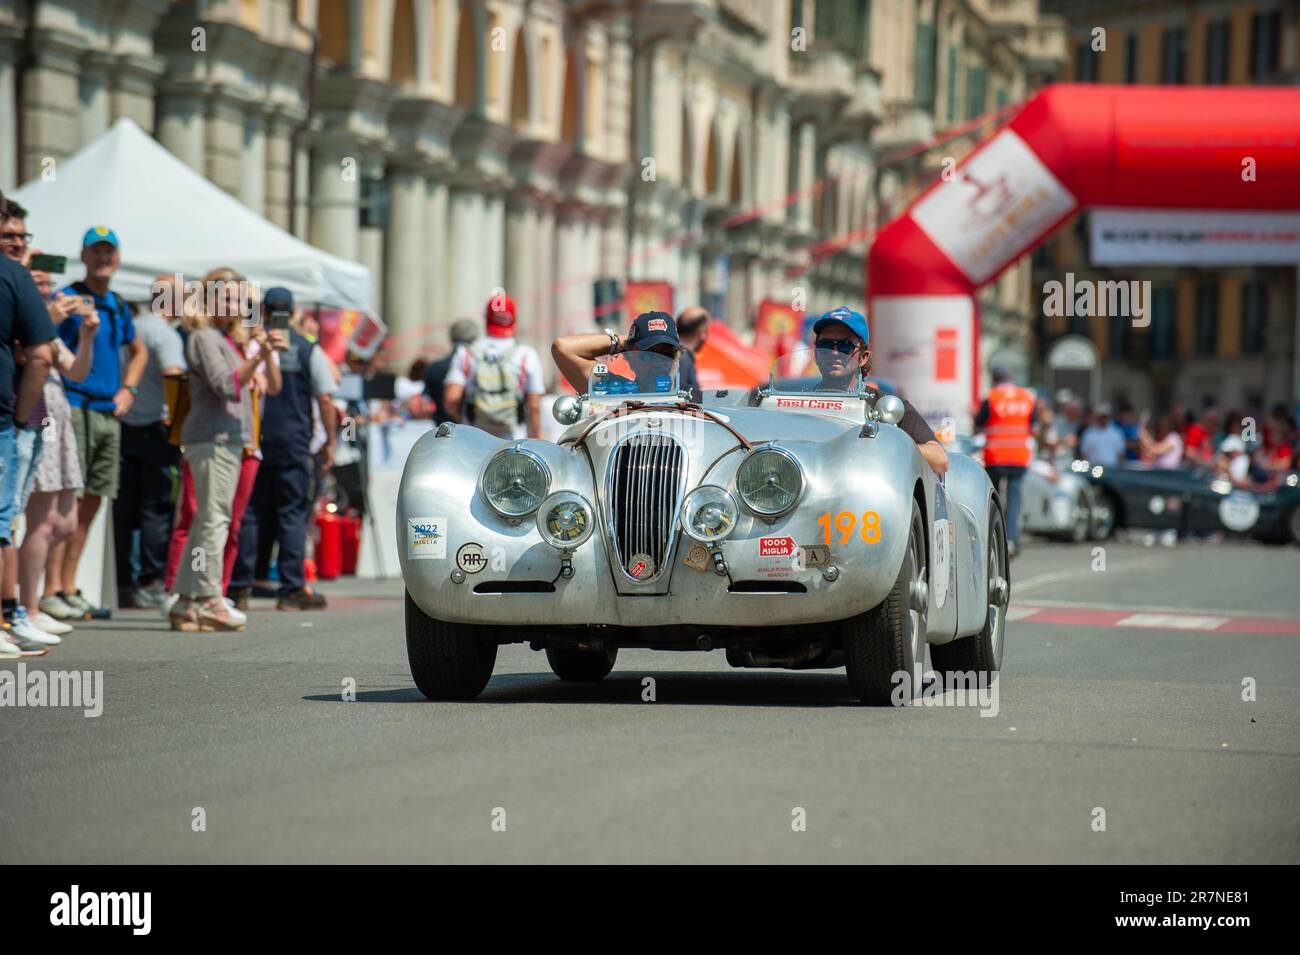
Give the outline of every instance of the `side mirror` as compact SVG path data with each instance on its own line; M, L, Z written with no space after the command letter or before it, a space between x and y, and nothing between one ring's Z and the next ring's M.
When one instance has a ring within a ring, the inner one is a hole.
M553 416L558 423L567 426L577 423L581 417L581 404L577 397L569 395L558 397L553 405L552 412Z
M887 423L897 425L903 418L905 411L903 401L897 395L883 395L875 402L875 410L880 420Z

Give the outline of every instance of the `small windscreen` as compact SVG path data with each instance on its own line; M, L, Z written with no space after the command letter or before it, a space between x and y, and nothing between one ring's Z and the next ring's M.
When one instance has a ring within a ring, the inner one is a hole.
M834 341L831 347L801 347L776 359L771 368L771 389L779 393L825 392L858 394L863 386L860 357L851 341Z
M620 400L631 397L669 399L676 397L678 390L678 354L666 355L649 351L632 351L601 359L593 368L588 384L588 395L594 399Z

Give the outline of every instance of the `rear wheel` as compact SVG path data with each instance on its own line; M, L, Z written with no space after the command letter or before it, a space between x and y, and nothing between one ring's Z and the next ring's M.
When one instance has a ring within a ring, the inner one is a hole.
M846 670L851 689L863 702L873 705L910 702L919 690L925 657L928 593L924 541L924 525L918 504L913 500L907 548L894 586L881 604L844 624L843 643ZM900 685L901 675L908 679Z
M1113 534L1116 524L1117 512L1115 502L1109 493L1101 492L1096 495L1096 500L1091 510L1091 517L1090 539L1100 541L1106 540Z
M433 700L469 700L479 695L492 676L498 645L477 627L440 621L427 615L416 605L408 591L405 597L405 620L409 668L416 685L427 698Z
M617 657L617 649L595 650L573 648L547 647L546 652L547 660L554 673L562 680L581 682L593 682L601 680L612 671Z
M1006 616L1010 593L1009 566L1004 522L998 502L992 501L989 530L987 602L985 626L980 633L958 639L942 645L930 646L932 667L939 672L981 672L989 674L1000 669L1005 632Z
M1291 542L1300 543L1300 504L1291 510L1287 523Z
M1072 522L1068 538L1075 543L1081 543L1087 540L1092 524L1092 517L1086 496L1082 492L1077 496L1072 513Z

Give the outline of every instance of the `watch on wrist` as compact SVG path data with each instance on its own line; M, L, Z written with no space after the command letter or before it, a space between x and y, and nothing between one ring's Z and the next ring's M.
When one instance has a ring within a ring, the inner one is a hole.
M610 339L610 349L608 354L611 356L618 354L620 347L620 343L618 335L610 329L605 329L606 333Z
M138 396L138 386L133 386L125 385L125 387L133 397Z

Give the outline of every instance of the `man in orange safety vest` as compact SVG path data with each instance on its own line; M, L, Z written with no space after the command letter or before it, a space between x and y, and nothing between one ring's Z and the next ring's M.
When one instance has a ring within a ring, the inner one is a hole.
M984 459L986 470L1003 501L1009 553L1014 555L1018 547L1020 515L1021 483L1032 456L1032 436L1035 423L1035 398L1032 392L1013 383L1011 374L1005 367L995 366L992 372L994 386L982 404L975 418L975 428L985 434Z

